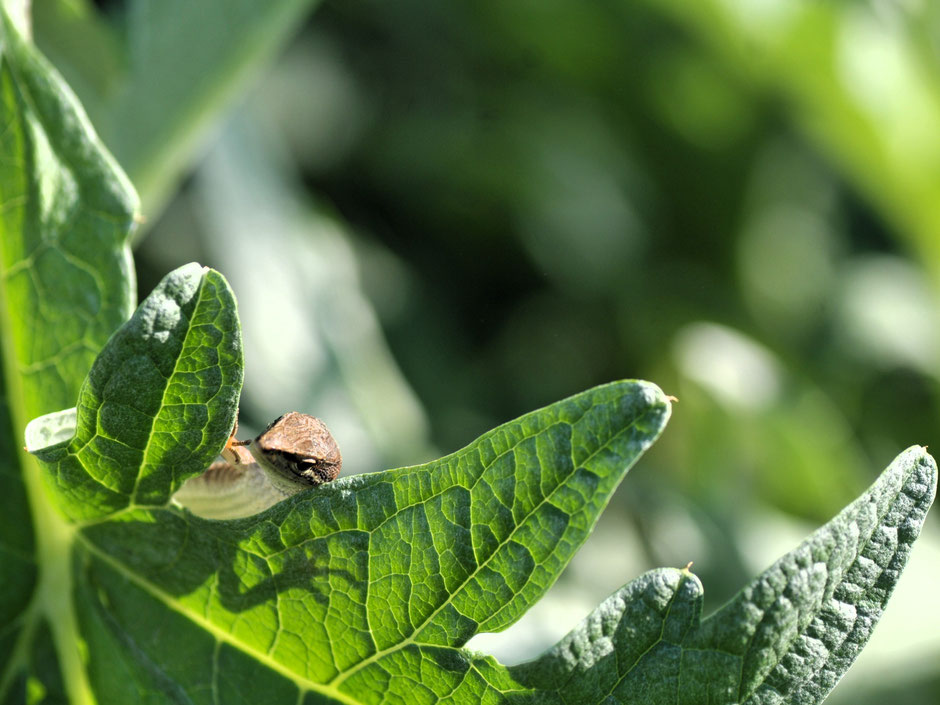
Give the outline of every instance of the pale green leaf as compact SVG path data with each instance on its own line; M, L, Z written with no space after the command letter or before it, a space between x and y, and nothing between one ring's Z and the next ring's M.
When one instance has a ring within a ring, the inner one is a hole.
M814 705L823 701L863 648L880 618L936 493L937 465L924 448L914 446L899 456L864 495L752 582L718 612L700 622L703 589L697 578L686 570L662 569L646 574L615 593L566 638L537 661L510 670L516 679L534 692L516 697L525 703L537 695L538 702L605 705L642 703Z
M940 278L940 181L936 177L940 164L940 93L937 88L940 75L936 49L937 6L933 3L898 4L896 14L885 16L879 3L849 2L824 3L806 2L785 3L768 12L755 12L749 0L686 2L682 0L647 0L651 8L671 16L754 85L784 102L798 127L819 144L822 152L894 227L897 235L905 239L936 283Z
M0 701L19 702L29 693L56 693L59 666L70 675L68 689L77 702L87 694L76 646L73 615L66 601L49 610L43 598L58 591L68 594L69 580L50 566L62 553L60 520L47 504L38 480L38 468L21 453L21 431L30 417L74 405L81 382L102 345L133 309L134 281L127 239L138 203L126 178L102 147L70 90L0 10L0 357L3 363L0 378L0 667ZM55 658L37 659L52 643L69 646Z
M133 189L97 139L70 90L31 46L27 45L5 19L0 26L0 227L0 253L3 269L2 299L7 317L4 350L9 372L16 372L26 412L30 417L73 406L82 380L107 337L132 313L134 301L133 269L127 240L138 204Z
M198 0L132 0L110 21L106 21L92 4L83 0L66 3L52 2L34 3L34 19L37 42L60 67L81 97L99 132L142 194L148 216L154 216L191 161L213 120L286 40L314 4L314 0Z

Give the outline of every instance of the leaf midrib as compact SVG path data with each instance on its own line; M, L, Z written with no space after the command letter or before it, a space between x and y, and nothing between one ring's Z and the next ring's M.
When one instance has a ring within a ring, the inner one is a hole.
M77 622L71 597L71 574L68 556L75 530L48 502L37 462L17 444L17 455L34 531L37 580L31 600L25 611L22 629L6 672L0 675L0 697L4 694L17 670L25 664L25 652L33 636L35 626L41 616L47 617L71 702L77 705L95 702L76 646L79 642ZM25 409L25 397L12 344L12 326L9 312L5 275L0 275L0 353L2 360L0 370L5 376L11 420L14 429L25 428L28 415ZM0 236L0 262L3 262L2 240Z
M137 495L140 483L143 476L143 468L149 464L148 456L155 434L155 430L160 414L166 406L167 394L178 369L194 327L192 323L193 317L188 317L186 331L179 353L175 359L173 369L167 377L163 390L159 407L154 414L151 420L151 426L145 447L141 456L141 464L138 470L133 489L129 496L129 503L134 506L137 502ZM195 304L193 310L193 316L202 302L202 295L207 282L208 270L204 266L198 287L194 295ZM101 406L99 403L98 411L99 415Z
M665 629L670 615L681 590L685 583L689 578L683 571L661 619L660 634L627 668L616 680L602 699L596 702L601 703L606 701L623 681L627 678L649 653L653 651L657 646L665 641ZM568 702L562 692L568 686L578 673L575 667L563 684L559 685L555 690L564 702ZM679 671L680 677L676 681L681 681L681 667ZM677 682L677 689L682 683ZM682 648L680 643L678 648Z
M6 397L13 429L20 428L27 415L24 408L22 386L12 342L12 327L9 312L6 289L7 271L0 271L0 373L4 374L7 393ZM19 461L17 468L24 482L30 511L31 524L30 529L34 531L36 553L28 558L37 565L37 581L31 600L24 613L23 623L7 667L0 675L0 699L5 695L17 670L24 665L26 656L24 651L32 636L32 621L31 617L34 612L42 574L37 557L41 543L37 521L37 507L30 488L26 480L27 458L25 453L18 450L15 456ZM5 262L4 243L5 238L0 236L0 266ZM2 31L2 18L0 18L0 31ZM0 52L0 63L3 58ZM4 229L0 228L1 236Z

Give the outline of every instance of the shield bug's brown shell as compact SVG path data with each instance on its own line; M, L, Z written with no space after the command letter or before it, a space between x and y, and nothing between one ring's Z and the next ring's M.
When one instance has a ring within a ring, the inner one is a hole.
M286 479L312 486L323 484L336 478L342 467L342 459L338 446L324 423L318 418L297 412L289 412L271 423L251 444L251 452L259 462L267 464Z

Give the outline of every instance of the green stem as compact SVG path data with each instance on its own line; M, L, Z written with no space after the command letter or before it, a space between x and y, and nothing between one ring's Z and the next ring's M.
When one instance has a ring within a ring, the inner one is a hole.
M36 544L36 559L39 573L37 586L26 615L27 622L14 658L0 685L8 685L8 676L26 663L34 626L42 616L47 617L59 658L66 689L71 705L93 705L96 701L91 690L80 650L81 638L74 609L70 557L76 529L67 523L47 499L37 462L24 451L18 451L19 464L29 504ZM21 366L17 360L13 338L15 331L6 290L6 271L0 277L0 356L2 363L0 370L5 376L12 427L21 435L29 419L21 378ZM0 232L0 263L5 263L2 243L7 233Z

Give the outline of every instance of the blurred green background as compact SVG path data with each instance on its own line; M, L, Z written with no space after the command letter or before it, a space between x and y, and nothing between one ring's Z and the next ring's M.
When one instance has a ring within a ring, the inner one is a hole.
M222 270L238 295L248 359L241 422L247 433L291 408L318 414L335 430L351 473L415 463L457 448L502 421L596 384L629 377L648 378L679 399L664 437L629 475L585 548L539 606L505 634L480 636L470 644L512 663L530 657L560 637L606 595L650 566L694 564L712 608L863 490L896 453L912 444L935 444L940 416L940 4L914 0L623 0L329 1L255 0L33 0L34 38L78 93L96 127L142 193L146 221L138 233L136 259L142 296L170 269L193 259ZM872 643L828 703L940 703L940 521L933 515Z

